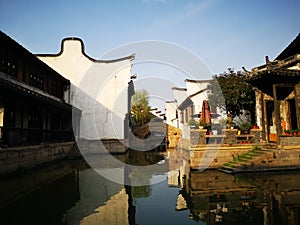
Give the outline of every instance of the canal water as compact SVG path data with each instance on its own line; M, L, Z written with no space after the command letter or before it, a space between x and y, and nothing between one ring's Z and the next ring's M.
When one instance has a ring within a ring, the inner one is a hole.
M153 173L147 179L152 181L163 178L161 182L140 186L133 186L118 184L98 174L83 160L66 160L18 175L0 180L0 225L23 225L27 224L34 225L100 225L151 225L170 224L174 225L195 224L266 225L283 225L287 224L296 225L300 224L300 172L295 172L263 174L252 174L230 175L214 170L208 170L204 172L190 170L188 163L183 163L171 154L152 152L154 153L132 153L117 156L119 161L146 162L159 165L166 164L171 172L162 172Z

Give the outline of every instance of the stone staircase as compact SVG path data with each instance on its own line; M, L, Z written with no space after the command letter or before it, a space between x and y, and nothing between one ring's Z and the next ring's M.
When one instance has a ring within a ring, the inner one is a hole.
M274 161L276 161L275 149L276 150L277 150L277 146L273 145L266 145L262 147L255 147L251 150L241 155L234 156L232 160L224 164L219 170L228 173L249 172L263 170L263 169L271 166Z

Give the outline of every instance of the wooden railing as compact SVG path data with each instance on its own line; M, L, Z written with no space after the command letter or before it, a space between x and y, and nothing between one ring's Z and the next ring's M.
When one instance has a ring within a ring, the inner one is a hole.
M34 145L44 143L62 142L66 141L70 141L74 140L74 138L72 130L68 130L64 131L60 130L49 130L34 128L10 128L0 127L0 147L20 146L25 145Z

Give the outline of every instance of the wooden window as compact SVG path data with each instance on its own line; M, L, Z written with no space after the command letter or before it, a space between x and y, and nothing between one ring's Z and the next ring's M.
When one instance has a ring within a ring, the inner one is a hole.
M31 72L29 75L29 84L42 90L44 89L44 79L42 75L34 74L36 73Z
M180 114L180 123L184 123L184 118L183 111L181 111Z
M43 120L42 114L37 110L35 109L31 109L28 114L28 128L42 128Z
M11 57L3 56L1 56L0 63L1 63L0 68L1 72L5 73L14 77L18 76L17 75L17 60Z
M186 109L184 110L185 118L184 122L187 123L188 121L188 116L189 112L188 114L188 109Z

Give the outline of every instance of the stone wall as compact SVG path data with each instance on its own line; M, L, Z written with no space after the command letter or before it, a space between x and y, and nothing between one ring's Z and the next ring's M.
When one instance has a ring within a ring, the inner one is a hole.
M216 137L223 138L221 141L222 144L226 144L233 145L238 144L238 137L240 137L243 135L239 136L238 134L238 130L236 129L222 129L222 135L213 135L207 136L206 134L207 130L205 129L191 129L190 138L190 143L192 146L199 145L204 145L208 143L213 145L213 141L207 141L207 139L213 140L215 136ZM249 141L250 139L252 144L253 143L257 144L261 142L262 130L260 129L251 129L250 132L249 137Z
M199 145L206 144L206 139L205 135L207 131L206 129L191 129L190 136L190 144L193 145Z
M210 147L208 146L204 148L191 150L186 150L191 152L190 153L190 167L193 169L217 169L221 167L226 163L234 159L232 158L245 153L254 148L250 145L248 146L232 147L228 147L214 146Z
M176 148L181 137L181 131L180 129L170 125L168 125L168 141L169 145L168 143L168 148Z
M251 135L253 136L251 140L252 143L260 143L262 139L262 129L251 129L250 131L250 135Z
M68 154L76 149L76 144L73 142L68 142L64 143L57 143L40 145L34 146L12 147L10 148L0 149L0 176L9 174L19 172L33 168L39 166L43 164L48 163L65 158L66 158Z
M280 141L280 145L283 146L293 146L300 145L300 136L281 136L279 137Z
M106 153L115 154L120 154L125 153L128 149L128 140L108 139L104 139L102 140L78 140L77 143L78 147L80 151L81 155L96 154L108 154Z
M237 144L237 131L239 130L235 129L223 129L222 131L225 136L223 140L223 143L226 144Z
M190 150L186 150L190 152L190 167L193 169L216 169L221 168L224 164L245 153L252 149L253 149L253 145L251 146L231 147L221 147L213 146L200 149ZM300 145L298 148L294 147L292 149L288 149L280 150L281 149L267 150L263 151L259 157L255 157L248 162L248 168L243 170L255 171L264 170L275 170L296 169L300 169Z

